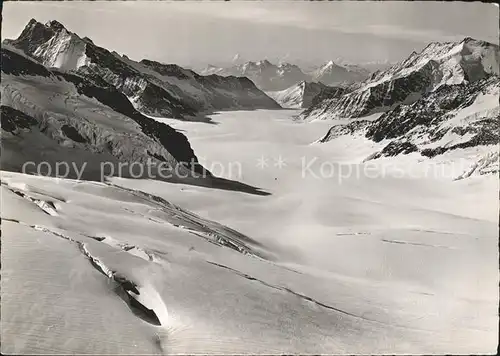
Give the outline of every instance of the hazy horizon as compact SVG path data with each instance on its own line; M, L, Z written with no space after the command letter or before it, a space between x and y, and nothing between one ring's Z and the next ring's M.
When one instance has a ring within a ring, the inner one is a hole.
M468 36L498 44L498 9L495 4L448 2L305 2L299 1L235 2L109 2L6 2L3 6L2 38L16 38L32 17L43 23L52 20L57 20L70 30L83 37L88 36L98 45L139 60L145 58L188 66L196 66L229 62L237 54L244 60L258 60L267 59L273 62L280 60L309 65L342 60L353 63L386 62L396 62L406 57L413 51L419 51L432 41L458 41Z

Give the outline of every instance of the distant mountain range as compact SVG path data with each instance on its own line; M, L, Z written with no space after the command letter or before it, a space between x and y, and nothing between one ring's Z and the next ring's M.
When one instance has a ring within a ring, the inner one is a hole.
M297 65L282 62L278 64L274 64L267 60L263 60L255 62L249 61L242 64L235 64L228 67L220 67L211 65L199 71L201 75L210 75L215 74L223 76L228 76L249 77L262 91L279 91L287 89L301 82L306 82L321 83L325 85L334 86L345 85L357 82L365 79L369 77L370 71L364 68L353 65L340 65L330 61L323 65L308 71L302 69Z

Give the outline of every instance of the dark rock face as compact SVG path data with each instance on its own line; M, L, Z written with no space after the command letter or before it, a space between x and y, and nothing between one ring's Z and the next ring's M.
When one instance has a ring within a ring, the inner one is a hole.
M303 87L303 93L302 108L307 108L309 107L320 98L325 95L334 95L342 88L334 87L330 87L325 85L321 83L317 83L303 82L304 89Z
M370 125L371 122L366 120L357 120L344 125L336 125L331 128L328 132L320 141L321 143L327 142L336 138L340 136L347 135L351 135L357 132L362 132L366 127Z
M404 141L392 141L380 151L369 157L365 160L378 159L376 158L396 156L402 154L407 154L418 151L418 147L410 142Z
M329 110L330 105L334 105L343 95L349 92L349 89L344 87L333 87L325 86L320 92L320 93L313 98L309 107L305 109L302 113L302 117L307 117L321 105L320 103L326 102L327 98L329 100L328 104L322 109L325 111Z
M177 65L173 64L165 64L150 60L144 59L139 62L148 67L162 75L167 76L171 76L180 79L188 79L200 76L193 71L185 69Z
M356 118L357 117L368 114L374 109L381 106L384 107L392 107L396 104L401 103L408 99L412 93L423 94L427 91L432 83L432 76L438 65L433 61L429 61L420 71L410 74L409 76L397 78L390 82L384 82L374 87L370 88L369 93L370 94L363 106L359 107L357 111L353 112Z
M12 108L8 106L1 105L0 110L1 125L1 129L14 134L20 130L29 130L31 126L37 125L38 121L30 116L29 116L18 110Z
M91 81L84 77L66 73L58 73L68 81L74 83L79 93L96 99L102 103L110 107L115 111L120 113L130 118L138 123L143 133L150 137L158 140L163 146L177 161L190 167L197 173L202 173L206 171L199 163L186 137L181 133L169 126L141 114L135 109L127 98L113 87L101 81L98 77L94 77L97 83Z
M54 31L51 27L45 26L34 19L31 19L20 35L16 40L10 40L6 39L4 43L8 44L20 49L26 53L34 53L40 44L47 42L54 35Z
M408 133L418 127L423 126L427 130L431 129L451 117L450 111L470 106L483 91L485 88L498 85L498 78L492 77L493 78L483 80L469 84L445 85L433 92L429 93L414 103L409 105L400 105L394 109L384 114L367 129L366 133L366 137L378 142L384 139L390 139L399 137ZM466 128L454 127L455 132L463 135L470 130L474 130L475 125L481 125L480 122L475 122ZM445 132L442 130L433 133L434 140L441 138Z
M50 71L45 68L44 66L17 53L13 51L2 48L1 53L1 69L4 74L19 75L34 75L46 77L50 77L52 75Z
M169 65L151 61L144 60L140 63L147 65L153 71L160 74L160 77L156 76L154 80L161 80L164 87L166 84L169 90L184 98L183 101L200 111L221 110L225 110L229 108L238 109L251 109L258 108L279 109L280 105L256 88L255 84L246 77L240 77L230 76L226 77L215 75L202 76L192 71L184 69L176 65ZM186 95L182 88L187 85L191 87L192 94Z
M74 141L79 143L83 143L87 142L87 139L81 135L78 131L78 130L71 126L67 125L63 125L62 127L61 125L61 131L70 139Z
M164 89L156 85L147 83L143 90L139 100L138 98L139 107L148 113L154 116L162 115L178 119L181 119L187 116L193 117L197 115L197 111L199 108L194 107L194 105L185 101L183 102L175 98ZM124 87L124 92L132 93L132 89Z
M132 97L140 93L138 100L140 108L149 114L159 114L170 117L177 118L182 118L185 116L195 116L197 111L195 107L184 102L175 97L165 89L148 80L146 76L105 49L94 45L90 42L85 48L85 53L91 61L91 65L78 69L84 75L89 75L93 78L99 76L124 94L128 97Z
M466 128L462 127L456 127L450 130L453 133L463 136L470 133L473 137L468 141L444 147L430 148L423 149L421 152L422 155L428 157L433 157L444 153L448 151L461 148L474 147L480 145L497 145L500 141L500 134L499 129L500 117L492 119L486 119L475 122ZM443 133L438 132L436 136L443 135Z
M385 139L394 138L403 135L419 125L428 125L444 115L448 112L461 106L467 106L471 104L475 97L467 95L467 91L474 91L465 84L450 86L446 85L441 87L436 91L429 94L423 98L410 105L399 105L392 110L382 115L375 124L369 127L365 136L377 142Z

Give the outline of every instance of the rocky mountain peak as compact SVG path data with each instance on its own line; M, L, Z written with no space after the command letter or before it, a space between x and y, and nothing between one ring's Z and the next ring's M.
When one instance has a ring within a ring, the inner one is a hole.
M300 69L297 65L286 62L280 62L278 65L279 68L286 69Z
M59 31L66 30L66 29L61 23L56 20L51 20L45 24L45 26L50 28L54 30L55 31Z
M273 66L273 64L269 61L266 59L259 61L256 63L258 66L267 67Z
M35 26L38 22L39 23L35 18L31 18L25 27L25 29L31 27Z
M482 42L487 43L487 42L479 40L477 40L471 37L465 37L461 42L465 43L478 42Z
M325 68L327 68L331 67L336 66L335 62L332 60L328 61L325 65Z
M37 19L32 18L25 27L17 39L13 40L9 39L5 39L3 42L14 46L25 51L33 51L37 48L39 44L47 41L53 36L54 32L44 25L36 20Z
M355 66L343 66L335 63L332 59L312 73L312 81L316 82L320 82L329 85L341 85L345 83L351 84L352 83L361 81L367 78L369 74L367 71Z

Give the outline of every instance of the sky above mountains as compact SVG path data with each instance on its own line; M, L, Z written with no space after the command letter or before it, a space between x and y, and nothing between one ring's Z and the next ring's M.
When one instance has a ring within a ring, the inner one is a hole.
M414 50L419 51L431 41L456 41L468 36L498 44L498 8L495 4L451 2L367 2L336 1L332 2L282 1L180 2L123 2L108 1L100 2L6 2L3 6L2 38L16 38L30 19L34 18L43 23L53 19L62 23L70 30L82 36L90 37L96 44L129 56L137 60L144 58L190 66L230 62L237 53L245 60L257 60L266 58L272 61L284 60L304 64L315 64L342 58L350 62L362 63L376 61L397 61L406 57Z

